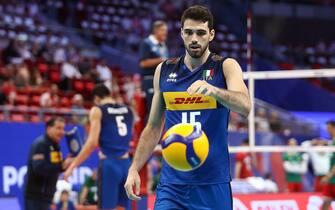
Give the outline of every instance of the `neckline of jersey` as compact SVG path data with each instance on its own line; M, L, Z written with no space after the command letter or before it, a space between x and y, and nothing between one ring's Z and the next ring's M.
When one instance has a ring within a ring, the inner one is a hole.
M185 55L183 56L182 61L182 65L185 67L186 71L192 73L197 72L209 63L210 57L212 57L212 53L211 51L205 62L199 66L194 69L195 70L190 70L184 62L185 56Z

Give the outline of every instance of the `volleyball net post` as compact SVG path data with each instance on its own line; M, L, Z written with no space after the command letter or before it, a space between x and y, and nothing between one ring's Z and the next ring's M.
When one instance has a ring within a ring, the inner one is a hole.
M309 151L330 152L335 152L335 147L318 146L308 147L303 147L299 146L295 147L283 146L256 146L256 138L255 115L255 82L258 80L288 79L293 79L322 78L326 78L335 77L335 69L319 69L315 70L307 69L301 69L303 70L277 71L252 71L244 72L243 76L244 80L248 80L250 98L252 103L251 110L249 114L248 121L249 126L248 127L249 147L236 146L232 146L228 149L231 153L244 152L277 152L296 151L305 152Z

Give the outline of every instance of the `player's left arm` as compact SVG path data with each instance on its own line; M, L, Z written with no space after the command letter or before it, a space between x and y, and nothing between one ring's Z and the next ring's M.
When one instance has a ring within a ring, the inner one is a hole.
M70 176L71 176L73 169L78 166L87 159L94 150L98 145L98 143L101 127L101 118L102 114L100 109L97 107L93 107L90 112L89 116L90 122L90 128L88 137L82 149L78 155L73 161L65 172L64 177L64 179L66 179Z
M212 96L220 103L233 111L237 112L247 117L251 108L251 104L250 99L247 88L243 80L243 76L241 68L237 61L233 59L229 58L223 62L222 67L226 82L227 86L227 89L218 88L208 83L204 80L199 80L193 83L187 90L189 94L202 94Z

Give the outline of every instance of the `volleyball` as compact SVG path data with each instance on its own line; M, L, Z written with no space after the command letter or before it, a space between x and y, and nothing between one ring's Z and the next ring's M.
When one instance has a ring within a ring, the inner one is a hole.
M173 168L180 171L190 171L200 167L205 161L208 155L209 151L209 144L208 139L204 131L198 126L186 123L181 123L175 125L168 130L164 135L162 139L162 152L164 160Z

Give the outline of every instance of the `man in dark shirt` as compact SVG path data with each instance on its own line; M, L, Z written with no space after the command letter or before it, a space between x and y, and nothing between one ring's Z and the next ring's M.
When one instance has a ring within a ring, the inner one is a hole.
M168 58L168 51L167 47L165 43L167 36L168 31L167 24L163 21L154 21L152 29L152 34L143 40L140 46L140 62L139 64L141 68L141 73L143 78L142 85L142 89L145 93L146 102L147 106L147 111L150 110L151 102L153 94L153 76L157 65Z
M65 161L62 160L62 155L59 144L63 137L65 132L64 133L65 122L63 118L55 117L57 118L51 118L46 124L46 134L35 140L31 146L28 161L28 166L27 177L25 185L25 210L48 210L54 195L59 174L67 168L71 162L73 158L69 157L65 159Z

